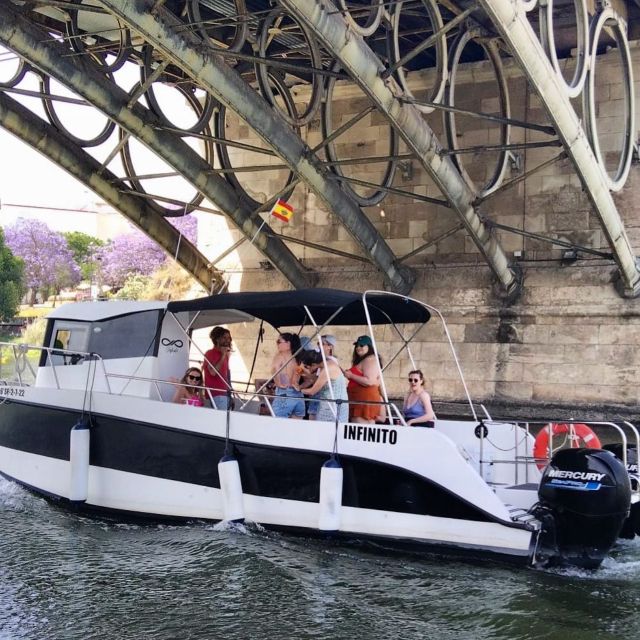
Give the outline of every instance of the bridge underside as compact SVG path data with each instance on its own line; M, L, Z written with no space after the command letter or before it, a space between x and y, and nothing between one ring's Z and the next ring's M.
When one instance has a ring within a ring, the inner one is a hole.
M395 255L389 240L372 221L370 211L389 197L424 203L466 233L496 279L497 289L508 299L516 299L524 286L521 274L500 241L497 229L507 229L492 218L492 198L560 158L570 161L608 246L591 251L616 263L622 296L633 297L640 293L640 267L612 194L624 188L635 147L634 96L629 39L634 39L637 9L633 2L594 3L586 0L452 0L333 0L69 0L0 2L0 124L77 178L148 234L208 289L221 280L220 272L192 245L183 240L165 219L197 210L223 212L241 233L294 287L313 286L318 275L302 263L288 245L307 241L274 232L265 216L279 198L289 199L299 186L307 189L348 233L358 250L350 259L370 262L393 291L410 293L416 276L406 262L435 242L435 237L406 255ZM608 48L617 51L622 82L621 116L624 132L615 153L601 151L596 84L597 55ZM493 76L496 91L490 111L469 111L455 86L461 65L483 60ZM390 151L382 157L339 153L339 139L373 112L386 128ZM516 65L543 107L532 120L512 117L505 65ZM478 118L494 128L496 142L461 149L459 128L462 118ZM403 187L398 177L408 162L418 164L440 192L436 196ZM358 91L360 110L351 118L339 120L332 106L335 90L350 84ZM93 110L100 126L92 134L81 134L61 115L64 105ZM558 154L538 167L514 172L519 152L532 148L557 146ZM188 121L169 112L162 97L168 90L182 98ZM242 122L260 143L251 145L229 134L231 121ZM245 176L271 176L271 193L253 193ZM136 148L143 148L155 156L157 171L141 171ZM489 170L479 181L465 159L470 156ZM357 170L374 164L380 179L363 180ZM438 138L430 117L444 113L443 131ZM412 79L423 74L432 82L418 92ZM243 153L261 162L249 165L237 162ZM348 257L344 252L307 243L314 248ZM549 237L548 241L566 247L568 241ZM524 130L536 135L523 138L513 134Z

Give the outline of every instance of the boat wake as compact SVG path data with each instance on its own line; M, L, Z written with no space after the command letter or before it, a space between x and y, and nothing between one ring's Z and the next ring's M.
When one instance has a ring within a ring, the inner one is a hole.
M209 527L212 531L237 533L245 535L260 534L264 534L267 530L259 524L252 521L245 520L244 522L221 521Z
M0 478L0 511L29 512L41 507L47 501L33 494L16 483L1 477Z
M602 581L612 580L619 581L631 581L635 583L640 572L640 538L637 537L633 540L620 540L613 551L614 555L605 558L600 567L596 570L582 569L574 567L557 567L540 569L544 572L565 577Z

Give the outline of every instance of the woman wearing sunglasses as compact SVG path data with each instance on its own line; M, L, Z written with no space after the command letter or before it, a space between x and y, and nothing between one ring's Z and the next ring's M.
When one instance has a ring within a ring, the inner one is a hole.
M429 394L424 388L424 377L421 370L414 370L409 372L408 378L410 389L404 400L403 409L403 413L407 424L411 426L430 427L434 427L435 415L431 404L431 400Z
M202 374L200 369L196 367L190 367L180 381L180 386L177 386L172 402L176 403L202 407L204 404L202 386Z

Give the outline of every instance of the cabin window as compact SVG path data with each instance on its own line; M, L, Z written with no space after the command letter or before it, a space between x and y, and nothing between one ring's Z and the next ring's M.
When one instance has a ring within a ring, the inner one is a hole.
M50 361L55 365L61 364L68 365L73 365L77 364L83 360L83 355L87 353L88 347L89 325L86 323L76 323L65 321L55 321L51 335L50 343L48 346L52 348L50 356Z
M158 310L134 313L99 322L92 323L89 345L89 350L93 353L99 354L103 359L130 358L156 355L156 340L160 319L160 314Z

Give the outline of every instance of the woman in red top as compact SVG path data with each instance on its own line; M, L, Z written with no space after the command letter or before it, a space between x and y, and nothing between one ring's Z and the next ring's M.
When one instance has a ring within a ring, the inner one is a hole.
M382 399L379 392L380 376L380 366L374 352L370 336L359 336L354 344L354 348L351 368L345 372L345 376L349 381L347 388L349 400L349 420L358 423L374 423L381 412L381 405L365 403L381 403Z
M218 326L212 329L210 336L214 347L206 352L203 367L205 379L205 385L209 390L215 404L215 408L222 410L227 410L229 398L227 393L231 391L231 383L229 365L229 359L232 348L232 339L230 331L222 327Z

